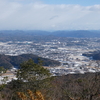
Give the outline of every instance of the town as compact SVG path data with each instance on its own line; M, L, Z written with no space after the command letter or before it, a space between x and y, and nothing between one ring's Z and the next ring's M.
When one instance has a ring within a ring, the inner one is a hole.
M41 42L42 41L12 41L0 42L0 54L2 54L14 56L24 54L34 54L44 58L47 58L61 62L61 66L47 67L53 75L64 75L76 73L80 73L84 74L86 72L96 72L100 71L100 70L99 66L97 62L92 60L91 58L83 56L82 54L86 52L88 52L95 51L100 49L100 45L99 44L100 38L63 38L57 38L49 41L45 41L45 40Z

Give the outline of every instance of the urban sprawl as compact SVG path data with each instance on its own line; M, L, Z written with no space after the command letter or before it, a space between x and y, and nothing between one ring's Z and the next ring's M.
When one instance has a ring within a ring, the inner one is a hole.
M47 58L61 62L61 64L60 66L56 66L52 67L51 66L47 67L53 75L65 75L69 74L80 73L84 74L86 72L96 72L100 71L100 68L97 62L92 60L92 58L86 57L82 55L83 53L88 52L99 50L100 50L100 46L99 44L100 38L63 38L65 39L57 38L56 39L45 41L46 40L38 41L12 41L0 42L0 54L11 55L11 56L15 56L23 54L33 54L37 55L41 57ZM13 73L12 76L14 75Z

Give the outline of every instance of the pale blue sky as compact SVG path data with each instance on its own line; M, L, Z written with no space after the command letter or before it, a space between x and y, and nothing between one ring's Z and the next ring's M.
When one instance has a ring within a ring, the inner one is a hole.
M17 30L15 29L24 30L100 30L100 0L0 0L0 30Z
M98 4L100 4L100 0L40 0L47 4L78 4L84 6L88 6Z
M77 3L77 5L86 6L96 5L100 4L100 0L17 0L18 1L16 2L20 2L24 4L35 2L40 2L46 4L72 4L76 5ZM12 0L12 1L16 1L16 0ZM10 0L10 1L11 1L11 0Z

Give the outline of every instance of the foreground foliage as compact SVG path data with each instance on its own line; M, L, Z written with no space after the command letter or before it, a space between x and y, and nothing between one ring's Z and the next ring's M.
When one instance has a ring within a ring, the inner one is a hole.
M0 92L0 100L100 100L100 73L91 73L81 74L77 74L62 76L50 77L50 74L48 70L43 68L41 64L42 63L36 64L32 61L34 60L29 60L25 62L23 62L20 66L20 68L17 73L18 80L11 80L13 81L4 86ZM41 95L38 95L39 94Z

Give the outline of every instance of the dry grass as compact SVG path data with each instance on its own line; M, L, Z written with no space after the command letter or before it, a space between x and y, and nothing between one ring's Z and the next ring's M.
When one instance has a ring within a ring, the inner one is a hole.
M27 96L22 92L17 92L18 97L22 100L44 100L44 98L41 92L40 91L36 91L36 93L34 93L30 90L27 90L28 95Z

